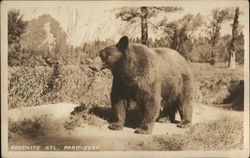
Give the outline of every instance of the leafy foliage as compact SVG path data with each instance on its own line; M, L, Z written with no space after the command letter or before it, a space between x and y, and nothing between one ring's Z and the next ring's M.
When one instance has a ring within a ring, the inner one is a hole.
M122 21L125 21L131 24L139 22L139 18L140 19L141 25L141 43L147 45L148 45L148 24L152 24L155 28L155 25L151 22L149 22L150 18L155 17L161 13L165 13L174 12L182 10L182 8L180 7L154 7L146 6L143 6L139 7L127 7L119 8L119 12L117 13L116 14L116 18L121 18Z
M121 18L121 20L132 23L137 22L139 21L136 21L140 18L141 14L140 7L123 7L121 8L117 8L116 11L116 18ZM148 19L155 17L161 13L163 12L165 13L169 13L184 10L180 7L155 7L145 6L148 10Z
M8 13L8 60L9 58L8 63L9 65L13 65L13 61L14 63L19 60L19 57L21 49L20 39L22 34L25 32L25 29L27 25L27 21L23 21L22 16L21 14L20 16L20 11L18 10L10 10Z
M27 25L27 21L23 21L22 16L21 14L20 16L20 12L21 11L13 9L15 10L10 10L8 13L8 44L10 45L14 43L19 43L21 35L25 32L25 29Z
M217 9L213 9L211 13L211 18L209 22L208 21L207 31L208 37L208 41L211 45L211 55L210 59L213 60L215 60L216 54L214 51L214 49L216 45L220 38L220 33L221 27L223 23L233 18L232 9L230 8L223 8L225 9L215 8Z
M196 37L198 38L193 38L187 39L182 43L181 44L178 51L188 60L195 62L207 63L210 62L211 58L211 46L207 39L202 37ZM219 40L216 45L214 49L214 53L216 54L215 60L216 58L216 62L227 62L228 60L228 49L227 49L230 43L232 36L227 34L219 38ZM237 37L236 48L236 62L240 64L244 64L244 36L242 33ZM169 38L165 37L166 38L162 38L154 40L153 41L150 37L149 39L149 47L170 47L171 41ZM137 39L132 39L131 42L139 43L141 39L135 38Z
M196 15L188 14L183 17L183 18L172 22L168 22L167 19L163 19L163 20L159 22L158 26L161 27L163 27L163 32L167 35L164 37L168 42L169 47L178 51L185 57L188 59L190 59L186 56L192 51L193 47L193 42L192 42L194 30L195 32L203 23L203 17L199 14Z
M209 37L209 42L214 46L219 39L220 35L221 26L223 23L224 22L229 20L232 19L233 13L232 15L231 9L227 8L223 9L220 9L216 8L218 9L213 9L211 15L212 17L209 22L208 26L208 30L207 32L210 38Z
M9 96L8 98L9 108L13 108L31 106L44 104L49 103L70 102L78 104L83 103L89 104L87 103L97 104L100 106L108 105L110 100L109 98L109 94L111 86L112 76L109 72L105 71L100 73L96 73L92 72L89 68L85 66L81 67L77 66L60 66L59 70L54 67L45 66L29 67L9 67L9 71L8 76L9 83L8 88Z

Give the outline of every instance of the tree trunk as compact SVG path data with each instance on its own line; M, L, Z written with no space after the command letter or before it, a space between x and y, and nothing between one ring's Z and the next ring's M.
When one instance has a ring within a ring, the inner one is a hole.
M235 51L234 50L230 50L229 53L229 68L233 68L232 69L236 67L235 58Z
M148 8L146 7L141 7L141 43L148 46L148 27L147 22L148 12Z
M232 39L228 50L229 54L229 68L235 68L236 65L235 60L235 56L236 42L238 34L238 25L239 21L238 23L239 13L239 7L237 7L235 11L235 15L232 29Z
M211 51L210 64L214 65L216 62L216 57L217 59L216 55L217 56L215 52L215 48L218 41L220 37L220 25L219 22L215 28L214 36L212 38L212 46Z

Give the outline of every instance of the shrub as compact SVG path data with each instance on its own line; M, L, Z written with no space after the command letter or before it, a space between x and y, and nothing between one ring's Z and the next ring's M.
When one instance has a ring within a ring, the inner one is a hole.
M62 66L56 67L48 67L44 66L34 67L9 67L8 70L9 73L8 76L9 83L8 88L9 95L8 99L9 103L9 108L14 108L19 107L39 105L49 103L69 102L78 104L83 103L89 104L87 103L97 104L101 106L109 105L109 96L111 85L112 79L112 75L107 71L103 71L99 73L95 73L86 67L80 68L79 65L75 65Z
M244 81L242 80L238 81L232 81L230 88L229 86L229 91L230 95L222 101L224 102L222 103L231 103L233 104L232 107L234 110L244 110Z
M43 103L44 102L42 96L43 91L47 84L47 81L50 76L53 70L49 67L38 67L34 68L30 67L8 67L8 82L9 80L8 89L8 100L9 108L13 108L26 106L30 106Z

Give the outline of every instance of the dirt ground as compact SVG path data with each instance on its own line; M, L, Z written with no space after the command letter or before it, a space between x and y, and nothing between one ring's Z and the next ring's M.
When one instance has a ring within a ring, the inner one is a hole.
M61 104L53 104L31 107L25 107L9 110L8 116L13 122L18 121L25 119L31 119L38 118L45 115L51 117L54 123L56 122L58 128L44 129L42 134L33 138L17 137L13 139L9 139L9 148L13 145L37 145L42 146L42 150L46 146L51 145L55 146L55 149L53 148L50 150L94 150L111 151L117 150L121 151L152 150L160 151L164 150L164 146L154 139L158 136L166 135L170 136L174 134L183 134L189 129L184 129L176 127L176 124L168 123L156 123L154 128L152 134L148 135L141 135L135 134L133 128L126 127L120 131L113 131L108 129L106 124L100 127L83 124L79 127L69 130L62 127L66 120L68 120L74 108L80 106L75 104L59 103ZM206 122L210 120L214 120L223 115L228 115L234 117L238 117L243 116L243 112L227 110L222 108L214 107L203 105L195 105L193 115L193 124L196 124ZM177 113L177 120L180 119ZM81 147L76 149L76 146L81 146Z

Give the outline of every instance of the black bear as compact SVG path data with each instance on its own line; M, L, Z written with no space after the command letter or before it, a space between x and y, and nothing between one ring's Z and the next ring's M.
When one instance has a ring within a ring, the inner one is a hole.
M130 44L127 36L123 36L117 44L106 47L99 52L99 63L95 58L94 65L89 67L93 70L98 71L107 68L111 70L113 77L113 81L111 95L111 100L112 108L116 117L114 122L109 125L109 128L113 130L122 130L124 126L126 115L130 102L133 101L140 107L143 117L139 126L135 131L135 133L144 134L149 134L151 133L157 118L162 117L169 116L171 122L176 122L175 117L176 112L179 112L181 120L177 126L182 128L187 127L191 124L192 114L193 91L194 91L193 81L189 65L186 61L177 51L167 48L152 48L152 49L140 44Z

